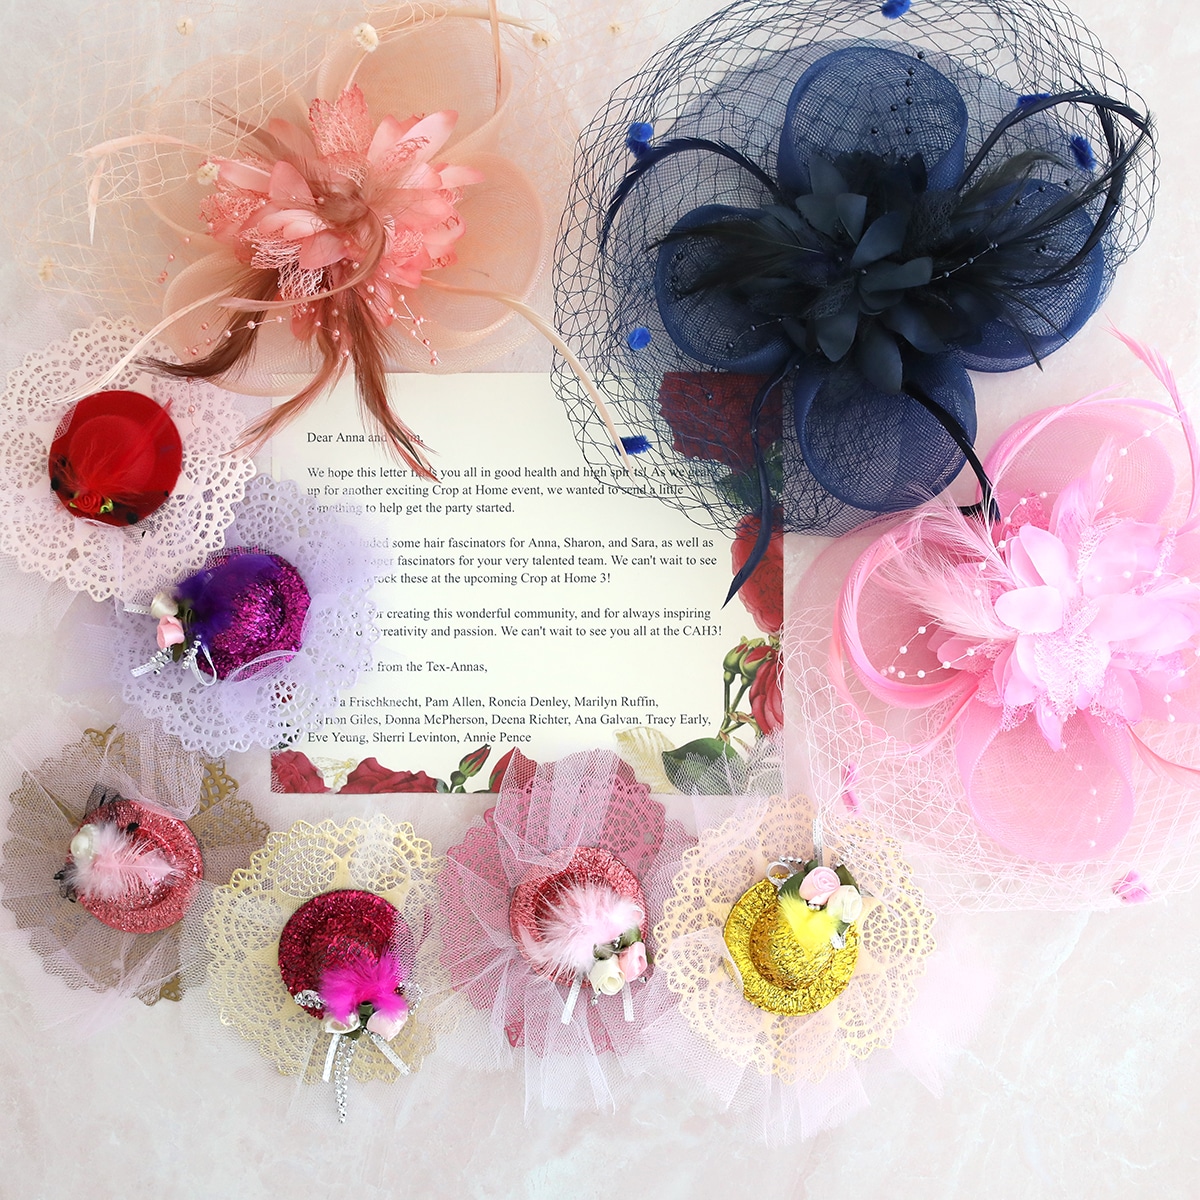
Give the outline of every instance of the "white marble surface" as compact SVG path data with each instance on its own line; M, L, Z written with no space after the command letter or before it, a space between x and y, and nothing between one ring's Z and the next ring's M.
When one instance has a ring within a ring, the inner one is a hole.
M969 933L992 961L998 983L986 1023L938 1100L905 1076L889 1081L870 1111L847 1126L790 1149L766 1152L720 1117L684 1103L668 1081L647 1086L637 1103L611 1118L522 1113L521 1077L476 1075L435 1055L417 1077L381 1095L364 1091L349 1127L310 1122L307 1108L255 1052L219 1025L201 993L148 1010L132 1003L121 1020L82 1046L46 1031L41 969L0 912L0 1199L9 1200L82 1196L199 1198L463 1196L476 1200L557 1200L561 1197L800 1197L872 1200L1148 1197L1185 1200L1200 1195L1200 1076L1195 1048L1200 1039L1200 895L1192 894L1096 916L996 914L972 918ZM1158 214L1148 243L1124 268L1104 311L1115 323L1168 352L1190 398L1200 395L1200 201L1200 16L1185 0L1072 0L1158 114L1162 163ZM70 598L0 566L0 738L63 709L53 690L54 624ZM1136 375L1100 318L1038 371L981 381L982 445L1016 414ZM411 820L442 849L456 840L475 802L431 797L275 797L267 793L265 755L251 753L229 764L264 818L278 829L301 817L346 816L377 808ZM36 86L38 57L54 55L54 12L74 9L73 0L0 2L0 45L21 47L0 95L0 122L20 119L21 87ZM62 317L17 278L7 262L0 266L0 366L63 331ZM108 713L77 711L76 720L105 720Z

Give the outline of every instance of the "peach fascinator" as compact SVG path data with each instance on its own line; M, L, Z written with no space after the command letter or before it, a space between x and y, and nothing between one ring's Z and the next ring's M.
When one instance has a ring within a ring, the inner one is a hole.
M210 53L186 57L192 64L116 118L85 127L68 192L43 219L53 233L67 221L73 241L38 267L44 278L66 273L87 292L119 296L150 332L129 358L150 355L150 338L166 342L179 361L154 363L165 375L211 379L242 393L288 397L245 430L244 445L259 445L352 370L367 429L421 476L434 477L421 437L392 407L386 375L403 370L456 372L480 367L515 345L533 326L574 362L551 325L530 302L546 265L552 227L541 197L554 196L561 155L553 96L532 23L500 11L494 1L478 7L398 4L334 13L239 17L234 28L218 12L180 20L176 31ZM602 410L602 399L589 379L585 387ZM111 84L102 99L118 100Z

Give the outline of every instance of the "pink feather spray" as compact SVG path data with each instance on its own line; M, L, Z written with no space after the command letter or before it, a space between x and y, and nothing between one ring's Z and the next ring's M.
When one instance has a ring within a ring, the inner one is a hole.
M594 961L594 947L614 941L630 928L642 926L646 914L637 902L622 896L607 886L591 882L567 884L557 892L552 911L541 921L540 940L526 930L520 931L523 949L534 966L548 973L586 973Z
M395 991L406 979L408 972L402 968L396 955L390 951L377 958L365 952L345 964L329 968L322 973L319 991L327 1015L346 1024L362 1003L370 1003L376 1011L388 1017L395 1017L407 1009L407 1001Z

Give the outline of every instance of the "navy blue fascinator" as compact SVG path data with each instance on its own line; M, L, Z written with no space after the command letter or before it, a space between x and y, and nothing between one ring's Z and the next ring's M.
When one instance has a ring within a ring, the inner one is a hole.
M1077 333L1105 297L1117 267L1144 238L1153 208L1155 150L1145 107L1089 32L1068 12L1048 0L891 0L883 6L843 0L743 0L696 26L621 87L583 134L555 268L558 326L607 396L639 471L609 479L665 498L702 524L730 528L749 512L760 515L760 554L774 525L801 532L839 534L870 515L904 510L940 493L968 463L989 491L973 449L977 415L969 371L1008 371L1038 362ZM571 371L557 362L554 376L588 460L598 467L615 463L616 451ZM735 591L759 558L755 554L733 586Z

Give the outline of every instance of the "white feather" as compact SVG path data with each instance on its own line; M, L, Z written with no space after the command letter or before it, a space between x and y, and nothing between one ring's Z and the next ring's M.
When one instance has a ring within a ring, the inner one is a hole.
M607 886L591 882L566 885L558 892L551 913L542 921L537 939L526 928L519 931L523 949L535 966L550 973L567 972L587 972L593 963L595 946L615 941L628 929L642 926L646 916L641 905L620 895Z

